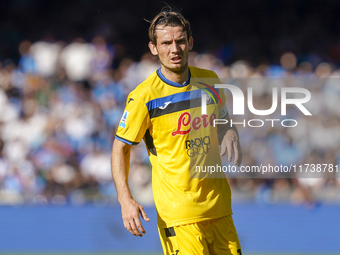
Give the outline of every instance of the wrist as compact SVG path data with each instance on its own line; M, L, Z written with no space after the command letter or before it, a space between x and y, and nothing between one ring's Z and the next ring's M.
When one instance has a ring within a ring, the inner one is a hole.
M131 196L130 192L124 192L123 194L119 195L118 196L118 202L121 204L129 200L133 199L132 194Z

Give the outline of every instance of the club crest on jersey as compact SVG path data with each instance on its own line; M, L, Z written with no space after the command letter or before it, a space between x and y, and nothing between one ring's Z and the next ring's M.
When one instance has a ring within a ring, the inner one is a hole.
M207 105L211 103L212 102L212 98L211 97L207 92L202 90L201 93L201 95L205 94L206 96L206 103Z
M126 126L126 122L129 112L125 110L123 114L122 118L119 125L120 127L125 128Z
M206 128L210 125L213 126L214 119L216 119L216 115L214 113L209 116L210 115L203 115L200 117L196 117L192 119L192 118L189 112L185 112L180 115L180 116L178 120L177 130L173 132L172 131L172 136L181 135L185 135L189 133L190 133L191 129L197 130L201 128L201 127Z

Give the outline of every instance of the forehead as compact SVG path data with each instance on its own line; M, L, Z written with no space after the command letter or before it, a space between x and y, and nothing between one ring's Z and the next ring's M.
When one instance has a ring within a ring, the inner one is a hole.
M173 26L158 25L155 29L156 38L161 40L164 39L177 39L182 37L186 37L186 31L183 31L183 27L181 26Z

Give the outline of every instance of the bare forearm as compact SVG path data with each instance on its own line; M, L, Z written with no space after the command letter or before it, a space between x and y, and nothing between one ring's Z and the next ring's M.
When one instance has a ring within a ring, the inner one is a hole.
M128 178L130 155L131 145L128 145L120 141L115 140L113 146L111 158L111 166L112 174L116 187L119 201L121 205L122 213L122 218L124 223L124 227L131 233L136 236L141 236L146 233L141 223L139 215L141 214L142 218L147 221L150 221L144 210L142 206L132 198L128 185Z
M130 145L126 145L119 141L115 140L112 151L111 160L111 168L113 179L115 183L117 191L118 199L121 203L122 200L126 200L127 198L131 198L131 194L128 185L129 162L130 158L130 151L131 147Z
M221 124L217 126L217 128L219 144L221 144L222 141L224 137L227 133L228 132L234 131L234 134L236 134L238 140L239 138L239 136L238 131L235 125L231 126L231 122L230 121L229 116L226 117L227 123L225 124Z

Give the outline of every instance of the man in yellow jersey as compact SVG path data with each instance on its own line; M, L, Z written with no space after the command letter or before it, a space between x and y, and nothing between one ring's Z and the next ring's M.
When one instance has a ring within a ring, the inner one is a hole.
M151 53L157 57L161 66L134 90L128 96L125 109L116 134L112 152L112 172L121 206L123 222L126 229L136 236L142 236L145 231L142 225L139 214L146 221L150 220L141 205L132 198L128 185L128 175L131 146L139 143L143 138L147 148L152 166L152 181L154 198L158 216L158 228L164 254L173 255L229 254L240 255L241 249L237 234L232 220L231 193L227 180L223 173L223 178L205 178L201 176L194 178L191 174L191 169L197 164L221 164L221 156L227 153L230 162L234 153L234 163L239 166L242 160L238 134L236 128L225 125L212 134L215 118L230 120L226 109L224 94L211 88L207 90L218 93L221 105L208 104L207 114L194 117L191 102L192 97L190 85L190 79L197 78L218 78L215 72L194 67L188 65L188 55L193 46L193 40L189 23L180 13L169 10L160 12L152 21L149 30L149 46ZM219 151L219 142L222 147Z

